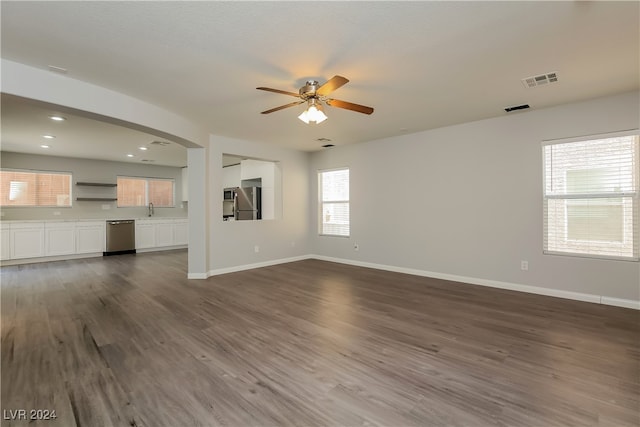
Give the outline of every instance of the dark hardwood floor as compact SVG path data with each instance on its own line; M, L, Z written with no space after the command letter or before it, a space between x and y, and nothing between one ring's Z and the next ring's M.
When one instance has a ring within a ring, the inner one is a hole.
M571 301L311 260L190 281L186 279L186 250L5 267L1 268L2 371L2 426L457 426L640 426L640 315L638 311ZM55 410L56 420L17 420L23 408L27 418L46 415L30 410Z

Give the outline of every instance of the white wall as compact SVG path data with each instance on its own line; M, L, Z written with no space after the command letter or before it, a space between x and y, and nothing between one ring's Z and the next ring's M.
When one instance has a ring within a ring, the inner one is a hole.
M408 135L341 147L314 153L311 157L310 177L310 200L317 200L317 169L349 166L351 182L351 238L317 236L317 203L311 211L310 231L312 252L323 256L483 280L495 281L631 300L640 300L640 263L542 255L542 140L603 133L640 127L639 94L635 92L580 103L526 112ZM529 271L520 271L520 260L529 261ZM360 245L359 251L353 251L354 242Z
M58 219L79 219L92 218L109 219L138 218L147 216L148 212L146 207L134 207L118 208L116 202L76 201L76 197L116 197L116 188L77 187L75 182L93 182L116 183L118 176L129 176L166 178L175 180L175 207L171 208L156 207L154 216L161 217L186 217L188 213L186 204L181 203L182 181L182 168L122 162L117 162L6 152L0 152L0 163L3 168L70 172L73 176L72 196L73 198L72 207L38 208L26 208L10 207L2 209L2 220ZM109 206L108 210L102 209L103 205Z
M219 273L280 260L284 260L306 255L310 253L308 241L309 197L309 157L308 153L285 149L267 144L233 139L211 135L208 163L210 178L210 248L209 266L211 275ZM222 200L223 178L222 153L230 153L248 157L278 162L281 171L282 189L282 214L271 220L247 221L222 221ZM254 250L256 244L260 250L257 254Z

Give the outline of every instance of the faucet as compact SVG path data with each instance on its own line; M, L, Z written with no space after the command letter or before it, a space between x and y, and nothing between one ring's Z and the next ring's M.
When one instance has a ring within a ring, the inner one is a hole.
M154 213L154 207L153 203L150 202L148 206L148 216L151 217Z

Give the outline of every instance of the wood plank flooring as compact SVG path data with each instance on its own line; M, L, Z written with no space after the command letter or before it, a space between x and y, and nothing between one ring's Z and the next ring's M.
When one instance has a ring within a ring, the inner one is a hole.
M640 312L632 310L545 297L312 260L298 262L190 281L186 279L186 250L5 267L1 271L2 426L431 426L640 426ZM56 420L12 420L18 410L56 410Z

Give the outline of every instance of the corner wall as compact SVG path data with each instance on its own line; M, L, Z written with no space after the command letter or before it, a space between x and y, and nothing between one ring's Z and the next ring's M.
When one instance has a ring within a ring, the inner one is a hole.
M579 103L525 112L408 135L330 149L312 154L309 178L312 207L309 233L312 253L322 257L357 264L387 268L478 283L561 296L576 296L580 299L603 296L613 301L622 300L640 304L640 263L547 255L542 255L542 165L541 140L605 133L640 127L639 92L634 92ZM351 191L351 238L317 236L317 169L350 167ZM529 261L529 271L520 271L520 260ZM352 249L356 242L360 251Z

